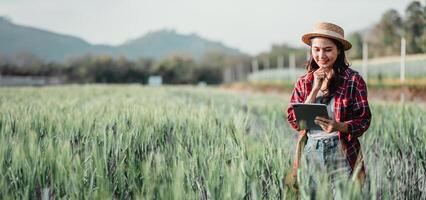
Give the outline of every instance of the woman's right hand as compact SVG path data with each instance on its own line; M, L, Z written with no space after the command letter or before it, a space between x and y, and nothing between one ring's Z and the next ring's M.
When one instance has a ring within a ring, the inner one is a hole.
M312 90L319 91L325 78L326 78L326 73L324 69L325 68L320 68L318 69L313 73L314 77L314 84Z

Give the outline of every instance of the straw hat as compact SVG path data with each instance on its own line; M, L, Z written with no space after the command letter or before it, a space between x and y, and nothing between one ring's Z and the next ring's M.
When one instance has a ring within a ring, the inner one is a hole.
M340 26L330 23L324 22L320 22L315 25L313 31L302 36L302 41L306 44L310 46L311 46L311 39L314 37L324 37L334 39L342 43L343 46L346 51L352 47L351 43L344 38L344 30Z

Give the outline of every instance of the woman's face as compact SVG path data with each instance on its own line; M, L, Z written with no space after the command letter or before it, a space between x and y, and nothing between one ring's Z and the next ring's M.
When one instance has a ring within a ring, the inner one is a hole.
M311 40L311 46L312 56L320 68L332 68L336 60L339 53L340 53L337 47L333 42L333 41L327 38L321 37L316 37Z

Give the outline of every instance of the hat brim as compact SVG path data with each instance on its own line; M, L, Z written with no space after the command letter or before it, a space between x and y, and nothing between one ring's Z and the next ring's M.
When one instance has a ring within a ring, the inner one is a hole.
M311 39L315 37L322 37L334 39L340 42L343 46L344 50L349 50L352 46L352 44L348 41L344 39L337 37L336 37L329 35L318 33L309 33L302 36L302 41L306 44L310 46L311 46Z

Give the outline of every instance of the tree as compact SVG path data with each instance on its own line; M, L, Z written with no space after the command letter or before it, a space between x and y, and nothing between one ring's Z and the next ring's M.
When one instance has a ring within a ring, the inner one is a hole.
M397 11L392 9L383 14L380 22L375 26L373 31L375 36L375 40L370 42L372 45L371 52L373 52L373 56L381 56L394 55L398 55L400 51L400 42L402 27L402 19Z
M407 53L421 53L426 46L425 42L423 41L425 36L423 36L425 31L426 25L425 13L424 9L421 5L421 3L417 1L413 1L413 2L409 4L405 11L404 30L404 36L407 42Z
M426 24L423 24L423 33L420 40L421 48L423 53L426 53ZM425 19L426 21L426 3L425 1L425 5L423 9L423 19Z
M362 50L363 40L362 36L360 32L354 32L348 36L348 40L351 42L352 46L351 52L350 50L348 56L353 59L358 59L362 58Z
M195 81L193 80L194 74L195 63L192 58L184 55L175 54L168 57L158 62L153 68L151 73L154 75L160 75L162 78L164 83L169 84L183 84L194 83Z

